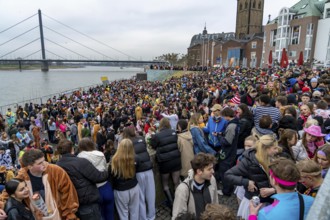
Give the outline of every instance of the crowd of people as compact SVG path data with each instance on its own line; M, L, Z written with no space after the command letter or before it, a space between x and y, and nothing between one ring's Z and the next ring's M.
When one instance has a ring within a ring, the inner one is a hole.
M326 70L310 70L297 68L283 69L278 68L266 69L215 68L205 71L189 72L179 77L171 77L163 82L137 81L130 79L110 82L107 86L102 85L52 98L43 104L27 103L0 115L0 162L1 200L0 219L104 219L138 219L143 220L156 218L156 198L154 166L157 166L166 203L172 209L172 219L252 219L303 219L307 214L330 166L330 92L330 72ZM239 208L236 213L228 207L219 204L219 196L230 196L237 195ZM261 204L254 204L251 199L257 196ZM157 164L153 164L153 156Z

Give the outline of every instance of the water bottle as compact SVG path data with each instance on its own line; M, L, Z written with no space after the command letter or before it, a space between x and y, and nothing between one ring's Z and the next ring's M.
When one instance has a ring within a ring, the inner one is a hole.
M34 193L32 197L32 202L33 204L38 210L42 212L43 216L45 216L45 217L49 215L46 205L42 197L39 193Z

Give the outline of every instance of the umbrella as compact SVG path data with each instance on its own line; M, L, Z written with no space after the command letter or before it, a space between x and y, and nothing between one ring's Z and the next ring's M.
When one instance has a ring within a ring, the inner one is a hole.
M285 48L283 48L281 60L280 64L281 68L287 68L288 64L288 58Z
M272 51L271 49L269 54L268 61L268 67L271 68L273 60L272 55Z
M303 52L301 51L299 55L298 63L297 64L298 66L302 66L304 61L303 56Z

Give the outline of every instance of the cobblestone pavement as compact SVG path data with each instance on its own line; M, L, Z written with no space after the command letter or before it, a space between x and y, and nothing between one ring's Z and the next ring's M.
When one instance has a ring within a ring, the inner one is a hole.
M235 213L237 213L238 207L238 203L236 197L237 196L233 194L229 197L225 196L219 196L219 203L222 204L226 205L234 210ZM158 206L157 209L156 216L156 220L170 220L171 218L171 212L169 208L165 205L161 204L163 205Z

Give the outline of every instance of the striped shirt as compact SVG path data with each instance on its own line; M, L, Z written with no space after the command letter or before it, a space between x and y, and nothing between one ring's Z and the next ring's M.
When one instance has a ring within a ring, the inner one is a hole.
M252 110L254 117L254 123L256 127L259 127L259 122L260 118L264 115L268 115L271 117L273 124L278 122L280 120L281 116L280 110L278 108L270 106L257 106L256 108L252 109Z

